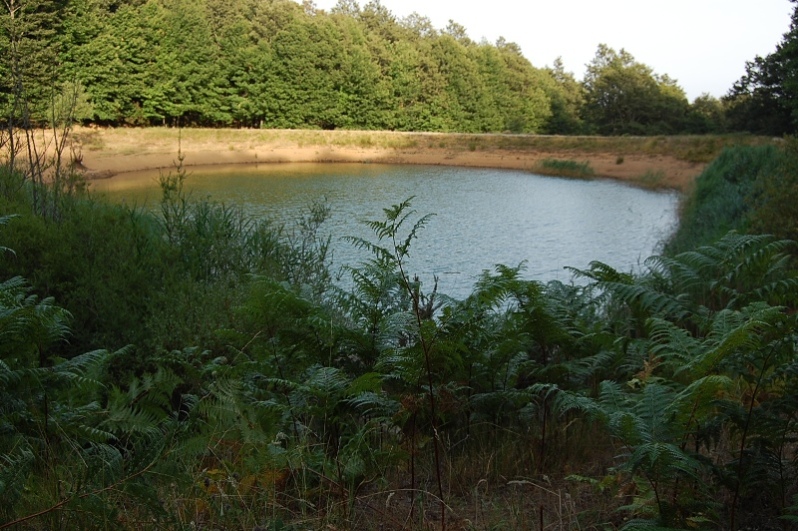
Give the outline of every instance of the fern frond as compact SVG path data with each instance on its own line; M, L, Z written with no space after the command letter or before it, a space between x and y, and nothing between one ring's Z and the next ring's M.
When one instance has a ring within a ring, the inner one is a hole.
M494 268L495 274L488 270L484 270L478 279L472 292L468 298L468 302L487 308L498 308L504 305L514 291L516 290L523 264L516 267L510 267L502 265L496 265Z
M569 267L567 268L578 277L588 278L598 283L610 282L615 283L630 283L634 280L631 274L620 272L614 268L600 261L593 261L589 263L587 270L581 270Z
M599 408L594 400L578 393L561 390L556 395L554 406L554 410L558 412L561 416L571 412L583 412L589 417L594 417L599 416L600 412Z
M765 335L767 331L776 328L776 325L784 319L784 315L780 308L774 307L762 303L758 303L748 307L742 312L727 310L719 313L713 321L713 326L709 338L714 344L703 356L695 360L691 365L691 369L696 371L700 374L706 374L728 357L743 352L754 352L761 348L768 339Z
M382 265L391 263L394 257L393 252L388 248L372 242L364 238L358 237L346 236L342 239L358 249L365 250L375 257L365 263L373 267L378 267ZM367 225L371 226L372 222L366 222ZM376 231L378 229L374 227L370 227Z
M674 397L674 391L667 386L654 382L649 382L643 389L642 394L633 410L645 427L645 433L634 434L646 442L667 441L671 440L673 436L669 419L662 405L671 403Z
M394 399L383 393L368 391L359 394L351 398L347 399L347 403L367 417L373 418L390 419L400 411L400 404Z
M695 360L703 354L704 348L700 340L696 339L692 334L682 327L678 326L667 320L658 318L648 319L647 325L650 339L652 343L651 350L652 355L658 357L666 367L670 367L674 375L678 375L688 369Z
M611 413L617 411L625 410L630 401L629 397L626 392L622 389L621 384L617 382L605 380L600 383L600 392L598 402L604 411Z
M689 313L683 301L668 294L652 290L646 285L611 282L602 282L598 285L604 290L610 293L619 300L631 306L638 306L650 316L670 316L675 319L684 319Z
M113 407L109 410L107 419L103 422L102 426L107 426L109 430L119 435L124 434L126 435L139 433L146 434L160 434L159 422L162 420L162 416L152 409L117 407Z
M18 383L22 376L22 371L16 370L12 370L11 368L4 360L0 359L0 388L6 389Z
M733 385L732 379L722 375L708 375L694 381L674 395L671 402L664 405L662 415L672 424L678 426L683 435L675 435L682 438L693 430L693 426L702 424L717 413L718 404L726 395Z
M346 392L347 395L352 396L367 392L376 392L380 390L382 382L382 374L374 372L368 372L356 378L348 384Z
M672 479L679 475L695 481L699 480L700 463L674 444L658 442L649 442L638 447L633 451L626 466L632 471L644 470L649 477L661 474Z
M623 352L617 349L607 348L601 348L594 354L585 356L574 360L569 363L569 368L571 373L577 382L584 382L594 378L600 378L601 374L614 374L624 356ZM591 338L584 338L587 340Z
M350 382L347 376L339 369L334 367L320 366L313 366L306 373L305 384L300 388L312 392L315 394L326 396L340 393L348 387Z

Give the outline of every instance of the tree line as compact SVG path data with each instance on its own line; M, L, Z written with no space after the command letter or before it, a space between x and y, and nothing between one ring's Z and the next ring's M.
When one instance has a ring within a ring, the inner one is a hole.
M311 3L286 0L17 0L6 4L2 14L0 103L6 116L13 111L14 95L22 86L28 100L41 103L36 110L43 116L54 94L77 93L77 117L86 122L110 125L171 125L229 127L352 129L486 133L491 132L570 134L664 134L724 132L732 129L759 132L785 131L788 113L780 112L789 98L771 106L763 87L778 77L771 71L790 67L775 56L749 64L749 74L721 100L705 94L690 102L676 81L637 61L629 52L600 44L583 80L577 80L558 59L552 66L534 67L516 44L501 38L494 43L472 41L464 27L452 21L443 29L435 28L427 17L415 14L399 19L377 0L360 5L354 0L341 0L327 13ZM790 52L785 43L775 55L781 57ZM758 111L763 105L771 111L765 116Z

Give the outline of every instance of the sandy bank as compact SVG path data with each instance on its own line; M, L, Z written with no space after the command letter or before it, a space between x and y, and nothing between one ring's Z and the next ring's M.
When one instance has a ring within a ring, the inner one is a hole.
M502 142L503 135L441 135L416 133L229 130L183 130L154 128L136 129L77 129L74 135L75 147L90 178L102 178L125 172L172 167L178 159L178 149L183 152L186 166L224 164L303 162L348 162L435 165L513 169L542 173L540 163L547 159L568 160L589 164L597 177L605 177L650 187L662 187L685 190L706 165L682 160L667 154L630 153L628 147L618 146L576 148L549 141L544 148L510 142Z

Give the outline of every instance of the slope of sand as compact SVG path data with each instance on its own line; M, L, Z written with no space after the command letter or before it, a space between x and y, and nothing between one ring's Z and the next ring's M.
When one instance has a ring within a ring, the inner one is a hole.
M350 132L271 132L267 134L257 130L196 130L111 128L105 129L79 129L74 132L77 145L73 148L89 178L106 178L120 173L173 167L178 160L178 151L182 152L185 166L227 164L301 162L347 162L434 165L512 169L546 173L539 165L545 158L589 163L596 176L620 180L643 186L686 190L706 164L683 161L673 156L572 150L503 148L445 141L458 135L439 135L434 143L429 141L430 134L417 136L425 141L417 141L413 133L375 133L376 141L372 142L370 137L356 137Z

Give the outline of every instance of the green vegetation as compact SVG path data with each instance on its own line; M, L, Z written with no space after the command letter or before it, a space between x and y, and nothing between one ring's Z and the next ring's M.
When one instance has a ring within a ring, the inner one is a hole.
M540 173L546 175L563 176L567 177L584 178L592 177L595 173L587 162L580 162L572 160L544 159L540 163L534 170Z
M724 99L729 126L736 130L779 136L798 133L798 101L795 96L796 82L798 39L798 4L791 17L790 29L776 48L776 51L765 57L758 56L746 64L746 73L732 88Z
M772 145L754 146L739 146L727 148L706 169L697 179L693 189L683 202L679 229L668 244L668 252L679 252L710 243L730 231L769 233L783 238L794 239L798 238L798 213L795 206L796 199L796 167L797 161L795 140L789 139L780 148Z
M798 521L798 336L798 248L798 148L792 139L776 145L727 147L698 180L684 207L682 227L663 256L650 257L639 274L619 271L597 262L574 274L582 284L523 280L521 267L499 265L483 274L465 300L445 296L445 286L423 286L407 263L429 217L413 212L411 198L385 209L383 217L367 223L374 237L350 239L371 257L344 270L347 289L331 284L326 239L318 237L327 209L314 203L293 228L247 218L234 208L185 197L183 161L161 178L162 200L156 213L102 203L84 191L68 160L70 126L79 115L109 123L172 123L483 131L598 130L614 133L677 131L685 123L714 124L713 101L702 101L702 120L680 122L690 111L674 83L606 47L600 47L584 92L559 64L545 72L531 68L512 43L474 44L455 23L438 33L420 16L399 22L376 1L364 6L342 0L330 15L289 1L148 0L132 2L23 0L4 3L1 64L0 267L0 529L430 529L794 529ZM630 138L627 153L681 149L685 157L706 161L724 146L716 138ZM483 141L512 148L550 142L601 149L603 139L497 136L484 140L469 134L430 142L482 150ZM596 93L618 89L630 98L622 108L602 105ZM552 170L587 172L590 167L571 160L549 160ZM377 133L357 133L347 140L371 146L381 141ZM758 65L767 70L790 64L779 55ZM656 101L670 112L651 113L644 103ZM787 54L792 32L776 54Z
M650 170L645 173L636 181L642 186L649 189L659 189L662 187L662 183L664 179L664 173L661 171L654 171Z
M583 111L586 120L599 134L608 135L630 134L635 135L661 135L678 133L686 130L689 105L682 89L666 75L658 76L647 66L636 62L631 54L622 49L619 53L605 45L600 45L595 57L588 67L584 82L585 100Z
M76 189L64 190L46 213L32 208L37 182L5 165L0 181L2 207L0 285L0 372L4 405L0 412L0 526L20 524L28 528L326 528L456 528L468 519L474 526L518 528L557 526L609 529L733 529L787 523L798 516L794 499L797 384L795 377L798 277L792 258L798 251L790 240L730 233L707 245L648 259L642 273L631 275L598 263L573 273L585 281L578 285L523 280L520 267L499 266L484 274L464 301L447 298L444 286L423 286L406 264L429 217L416 215L409 200L386 209L384 218L369 222L374 238L351 240L372 257L347 269L348 289L331 286L324 241L316 234L325 217L324 205L313 205L295 228L248 220L231 207L187 199L181 190L187 174L179 161L174 171L162 177L162 207L156 214L102 203ZM793 176L794 150L787 145L728 149L698 182L732 187L724 196L740 202L741 189L750 193L750 227L766 227L773 191L764 176ZM722 210L695 199L693 210Z
M551 67L533 67L515 44L502 38L493 43L471 41L463 27L453 22L443 29L435 29L427 18L416 14L400 20L376 0L361 6L355 1L342 1L328 12L290 0L151 0L130 2L89 0L13 0L0 10L0 107L4 116L23 113L8 96L22 83L27 89L29 107L24 110L36 122L48 122L47 109L54 98L76 99L75 117L83 122L104 125L153 125L223 127L427 131L472 133L627 134L703 134L746 129L740 120L726 118L729 105L705 94L691 104L675 81L636 61L630 53L600 45L584 80L578 82L558 59Z

